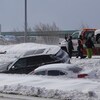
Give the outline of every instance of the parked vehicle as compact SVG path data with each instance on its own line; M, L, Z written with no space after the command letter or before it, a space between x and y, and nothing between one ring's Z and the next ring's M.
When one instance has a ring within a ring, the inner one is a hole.
M0 45L4 45L8 43L7 42L4 36L2 35L0 35Z
M100 78L100 69L99 68L97 69L92 69L83 71L78 74L78 78Z
M50 47L39 49L26 52L23 56L23 57L20 58L15 61L11 64L9 65L5 68L1 70L0 71L0 72L5 73L14 73L25 74L23 73L27 74L36 68L42 65L54 63L70 63L70 59L67 53L64 51L58 46L53 46L55 47Z
M83 29L79 31L74 32L71 36L72 36L72 40L74 49L73 53L74 51L74 55L76 55L77 51L78 39L80 36L81 35L83 39L83 44L84 48L85 48L85 45L84 44L87 38L90 37L92 38L95 46L94 53L96 55L100 55L100 30L92 29L86 28L88 29ZM67 41L65 41L65 40L60 43L61 48L63 48L65 50L67 50ZM85 53L86 55L86 50L84 49L84 55ZM66 49L65 49L65 48L66 48Z
M99 44L100 44L100 29L98 29L96 30L94 35L95 35L96 42Z
M83 69L78 67L78 66L71 64L57 63L59 64L50 64L42 66L41 66L37 68L33 71L28 74L33 75L31 74L36 75L40 75L53 76L65 76L69 78L69 77L72 78L70 77L74 78L77 77L78 73Z
M13 35L7 35L3 36L5 35L0 35L0 45L5 45L18 43L18 39Z
M12 35L5 35L4 37L6 41L10 44L13 44L18 43L18 40L16 36Z

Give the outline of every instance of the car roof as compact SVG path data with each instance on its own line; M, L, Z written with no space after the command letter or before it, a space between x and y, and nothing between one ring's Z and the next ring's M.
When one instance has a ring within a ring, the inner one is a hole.
M34 72L45 70L61 70L65 71L70 68L74 67L78 67L76 65L72 64L60 63L56 63L58 64L50 64L41 66L35 69Z
M100 29L98 29L95 31L95 35L100 34Z
M56 54L61 48L58 46L48 46L46 47L42 47L37 49L31 50L30 50L26 52L25 53L21 58L26 57L34 56L41 55L45 55Z

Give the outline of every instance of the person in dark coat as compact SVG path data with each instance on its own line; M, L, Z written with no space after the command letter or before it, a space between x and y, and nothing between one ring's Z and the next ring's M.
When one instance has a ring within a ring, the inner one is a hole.
M80 35L78 40L80 40L82 45L83 45L83 39L82 35Z
M78 39L78 43L77 50L78 51L77 58L80 57L81 59L86 57L84 56L83 55L83 45L80 39Z
M87 53L88 58L92 58L93 53L92 49L95 47L93 41L92 42L91 37L90 37L86 40L85 44Z
M73 47L72 36L70 36L68 40L68 52L70 59L72 56L72 55L74 48Z

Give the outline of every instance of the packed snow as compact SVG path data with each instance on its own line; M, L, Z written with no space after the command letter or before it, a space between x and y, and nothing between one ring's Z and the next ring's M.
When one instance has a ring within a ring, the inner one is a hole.
M83 78L85 79L79 78L70 78L66 76L62 77L41 76L32 75L20 74L5 74L1 73L0 76L0 92L3 93L7 93L18 94L22 95L33 96L49 98L53 98L59 100L100 100L100 62L100 56L94 56L90 59L86 58L84 59L82 59L74 57L71 58L71 63L76 65L82 68L84 73L91 71L91 77ZM5 62L13 61L19 57L25 52L28 50L32 50L35 48L39 48L43 46L32 43L21 43L23 44L9 45L1 45L0 48L1 52L7 51L6 54L0 54L0 66L3 64L7 63ZM96 75L92 77L92 74L94 74ZM46 44L45 46L47 46Z

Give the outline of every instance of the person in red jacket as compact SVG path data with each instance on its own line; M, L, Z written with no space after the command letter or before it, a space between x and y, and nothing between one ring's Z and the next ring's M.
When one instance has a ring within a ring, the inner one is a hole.
M76 57L78 58L79 56L82 60L82 58L86 58L87 57L83 55L83 45L80 39L78 39L78 44L77 49L78 53Z

